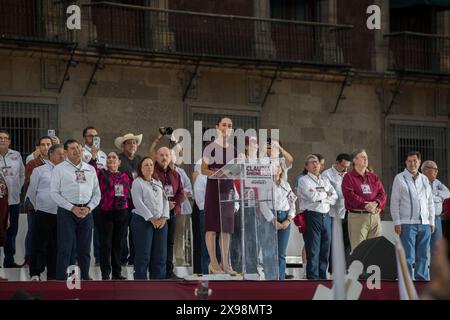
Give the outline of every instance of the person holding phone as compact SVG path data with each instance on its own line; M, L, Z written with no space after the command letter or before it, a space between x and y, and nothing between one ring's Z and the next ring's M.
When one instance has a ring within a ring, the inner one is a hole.
M84 162L89 163L93 159L96 161L97 165L101 169L106 169L107 165L107 156L104 152L100 150L100 137L95 127L89 126L84 129L83 132L84 143L83 150L83 156L82 158Z
M95 127L90 126L83 129L83 136L84 140L83 153L82 158L83 162L88 163L93 160L96 164L98 169L107 169L107 156L100 148L100 137ZM95 265L98 266L100 265L100 238L98 230L96 225L94 223L93 245L94 249ZM96 208L93 212L94 217L100 213L100 208Z

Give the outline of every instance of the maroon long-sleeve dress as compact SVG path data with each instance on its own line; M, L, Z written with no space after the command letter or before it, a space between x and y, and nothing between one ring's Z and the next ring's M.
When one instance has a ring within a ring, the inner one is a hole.
M234 203L232 202L222 203L220 206L219 199L219 190L221 195L221 199L225 200L231 192L234 194L233 180L232 179L220 181L220 191L219 188L219 183L217 179L208 178L206 189L204 210L205 214L205 231L221 232L228 233L233 233L234 229ZM221 169L225 164L237 157L237 150L231 145L226 148L222 147L213 141L204 150L203 156L209 159L208 169L214 171ZM223 154L215 154L219 152Z

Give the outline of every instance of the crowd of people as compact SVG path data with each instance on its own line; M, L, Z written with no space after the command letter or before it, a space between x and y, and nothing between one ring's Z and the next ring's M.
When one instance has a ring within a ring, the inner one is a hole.
M83 142L68 138L62 145L57 136L42 136L24 164L20 152L10 149L11 137L7 131L0 129L0 246L4 247L3 268L28 267L31 280L38 280L46 269L48 280L66 280L68 267L75 264L79 266L82 280L90 280L91 248L103 280L125 280L121 266L134 265L134 279L179 279L174 271L174 264L183 254L183 237L190 218L192 228L193 272L199 274L228 274L233 276L240 272L258 273L258 262L261 251L264 279L286 279L286 254L292 222L298 226L304 240L302 255L307 279L327 279L330 272L331 225L334 218L342 223L346 256L365 240L383 235L381 220L388 198L381 181L370 167L367 152L363 149L337 155L335 163L325 171L325 158L318 153L305 156L303 172L296 177L292 189L287 177L295 159L276 139L260 142L256 136L246 136L244 152L240 153L232 143L233 123L229 117L221 117L216 124L217 135L214 140L205 145L202 158L196 162L191 179L176 159L175 148L157 147L164 133L159 134L152 142L147 156L140 156L137 151L143 139L142 135L127 134L116 138L114 144L120 152L103 152L100 148L99 135L95 127L88 127L82 131ZM437 179L438 165L430 159L423 161L419 152L411 151L405 157L405 170L395 176L390 197L390 211L395 228L404 248L409 271L415 280L428 280L435 244L442 235L443 202L450 197L449 189ZM269 196L244 181L233 179L217 180L219 171L230 161L238 159L251 164L270 164L274 184L270 191L273 201L257 201ZM21 199L27 214L28 229L25 242L25 263L16 264L15 257ZM243 208L240 201L221 201L222 196L230 194L233 200L245 194L246 204ZM239 252L240 243L240 236L245 237L245 246ZM245 235L239 234L243 222Z

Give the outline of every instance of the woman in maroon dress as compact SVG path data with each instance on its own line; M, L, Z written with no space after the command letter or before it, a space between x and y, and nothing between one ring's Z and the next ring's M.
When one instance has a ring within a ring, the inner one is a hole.
M235 191L232 179L220 180L208 178L206 189L204 210L205 214L205 239L208 252L210 258L209 273L220 274L227 273L233 275L237 274L232 269L229 262L229 251L230 235L234 229L234 202L219 203L219 191L221 200L226 200L231 193L233 197ZM216 125L218 135L216 139L207 146L203 150L202 173L209 177L226 164L237 157L237 150L231 145L227 141L232 133L232 120L226 117L221 117ZM216 254L216 234L220 232L221 264L219 264Z

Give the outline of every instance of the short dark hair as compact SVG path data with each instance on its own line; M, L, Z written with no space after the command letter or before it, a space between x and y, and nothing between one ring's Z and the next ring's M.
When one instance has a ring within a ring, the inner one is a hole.
M148 159L152 160L152 161L155 166L155 162L150 156L146 156L142 158L138 164L137 170L137 174L139 178L140 177L145 180L144 176L142 172L142 166L144 161ZM154 180L159 180L159 179L154 171L152 178L156 179Z
M83 131L83 137L85 137L88 130L97 130L96 128L92 126L90 126L86 127Z
M351 162L352 160L352 159L349 154L345 153L343 153L339 154L336 158L336 161L340 163L344 160L347 161Z
M40 145L42 140L49 139L52 143L52 140L50 136L41 136L38 141L38 145L37 143L38 147Z
M64 144L64 150L68 150L68 146L71 144L75 143L79 144L79 142L77 140L73 139L69 139L65 141Z
M55 151L60 148L64 148L65 147L61 144L56 144L54 145L53 145L49 148L48 153L49 155L55 153L53 152L57 152Z
M408 160L406 159L413 156L417 156L418 159L421 160L421 155L419 151L411 151L407 153L405 160Z
M12 138L11 137L9 132L3 129L0 129L0 133L2 133L8 135L8 139Z

